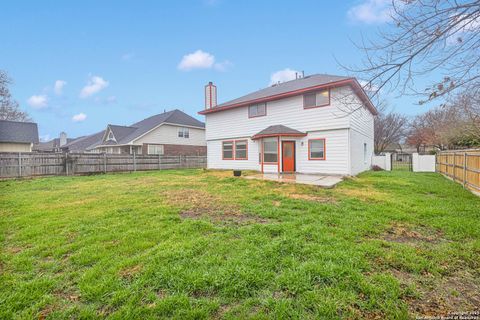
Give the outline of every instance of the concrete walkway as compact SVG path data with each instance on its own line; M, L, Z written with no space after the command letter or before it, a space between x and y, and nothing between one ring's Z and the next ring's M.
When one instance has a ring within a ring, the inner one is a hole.
M287 174L266 173L264 174L260 174L245 176L246 179L254 179L267 180L288 183L296 183L303 184L314 185L325 188L332 188L338 183L342 181L343 177L338 175L331 175L309 174L299 174L301 173Z

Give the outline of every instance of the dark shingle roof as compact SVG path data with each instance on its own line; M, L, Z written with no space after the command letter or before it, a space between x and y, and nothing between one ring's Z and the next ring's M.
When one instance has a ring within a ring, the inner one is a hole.
M256 139L263 137L274 136L304 136L307 134L306 133L287 127L283 125L273 125L264 129L256 134L251 138Z
M109 125L109 126L112 131L114 136L117 141L117 143L120 143L120 141L129 135L134 132L138 129L137 127L125 126L113 125Z
M345 85L350 84L355 87L355 90L373 114L377 114L377 111L355 78L350 77L321 74L316 74L278 84L256 91L235 99L219 104L213 108L198 112L201 114L206 114L236 107L244 106L250 103L255 103L282 98L290 95L299 94L298 91L305 91L318 89L318 87L326 87L338 85Z
M121 144L127 143L141 136L154 128L162 123L166 123L204 128L205 124L200 121L177 109L160 114L155 115L133 124L131 126L137 129L128 135L120 139L115 135L118 143Z
M105 131L104 130L95 134L80 138L64 146L70 151L79 152L92 149L100 145L126 144L136 139L163 123L173 124L203 128L206 127L204 123L196 119L177 109L163 113L155 115L133 124L129 126L108 125L112 130L117 143L105 142L102 141Z
M265 88L226 102L218 105L214 108L219 108L225 106L249 101L269 97L275 95L293 91L315 86L322 85L339 81L349 79L351 79L348 77L319 74L307 76L306 77L294 80L288 81Z
M49 141L41 142L40 142L33 147L34 150L41 151L51 151L60 146L60 140L59 138L55 138ZM67 138L67 143L69 143L75 140L77 140L73 138Z
M0 120L0 142L23 143L39 143L38 132L38 128L36 123L28 122L21 122L4 120Z
M102 140L105 130L101 131L91 135L85 136L78 138L71 142L63 146L62 149L65 149L71 152L82 152L88 149L90 149L96 146L97 145L99 145Z

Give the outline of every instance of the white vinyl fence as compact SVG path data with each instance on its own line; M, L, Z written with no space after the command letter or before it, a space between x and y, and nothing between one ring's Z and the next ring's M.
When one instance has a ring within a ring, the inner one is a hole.
M372 166L377 166L387 171L391 171L391 153L386 153L383 155L374 155L372 158Z
M417 153L413 153L412 158L413 173L414 172L435 172L436 170L436 156L434 155L420 155Z

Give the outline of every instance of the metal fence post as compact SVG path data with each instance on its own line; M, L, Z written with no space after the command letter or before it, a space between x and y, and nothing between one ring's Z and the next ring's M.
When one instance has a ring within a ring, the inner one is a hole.
M22 167L21 152L19 152L18 157L18 166L19 170L18 168L19 177L23 176L22 175Z

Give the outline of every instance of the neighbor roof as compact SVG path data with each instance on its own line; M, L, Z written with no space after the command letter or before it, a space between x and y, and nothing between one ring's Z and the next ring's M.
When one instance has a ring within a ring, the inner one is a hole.
M89 150L101 145L127 144L143 135L161 124L170 124L195 127L201 128L205 128L205 124L198 120L177 109L163 113L155 115L135 123L130 126L108 125L115 137L116 143L111 141L103 142L103 138L105 134L106 130L104 130L88 136L80 138L64 146L70 151L80 151Z
M0 142L19 143L39 143L38 132L38 128L36 123L28 122L20 122L16 121L0 120Z
M55 138L49 141L41 142L35 145L33 149L39 151L50 151L56 148L60 147L60 138ZM67 138L67 143L69 143L75 140L77 140L73 138Z
M252 139L256 139L268 137L285 136L306 136L306 133L288 127L283 125L273 125L264 129L253 136Z
M373 114L377 114L378 112L356 79L351 77L340 76L321 74L316 74L278 84L276 84L271 86L251 93L230 101L220 104L213 108L201 111L198 113L204 115L229 109L248 105L250 104L276 100L283 98L300 94L308 91L341 86L348 85L352 86L355 91Z
M68 151L73 152L82 152L88 149L90 149L101 143L105 130L101 131L91 135L85 136L78 138L71 142L66 144L67 145L62 146L62 149L68 149Z

